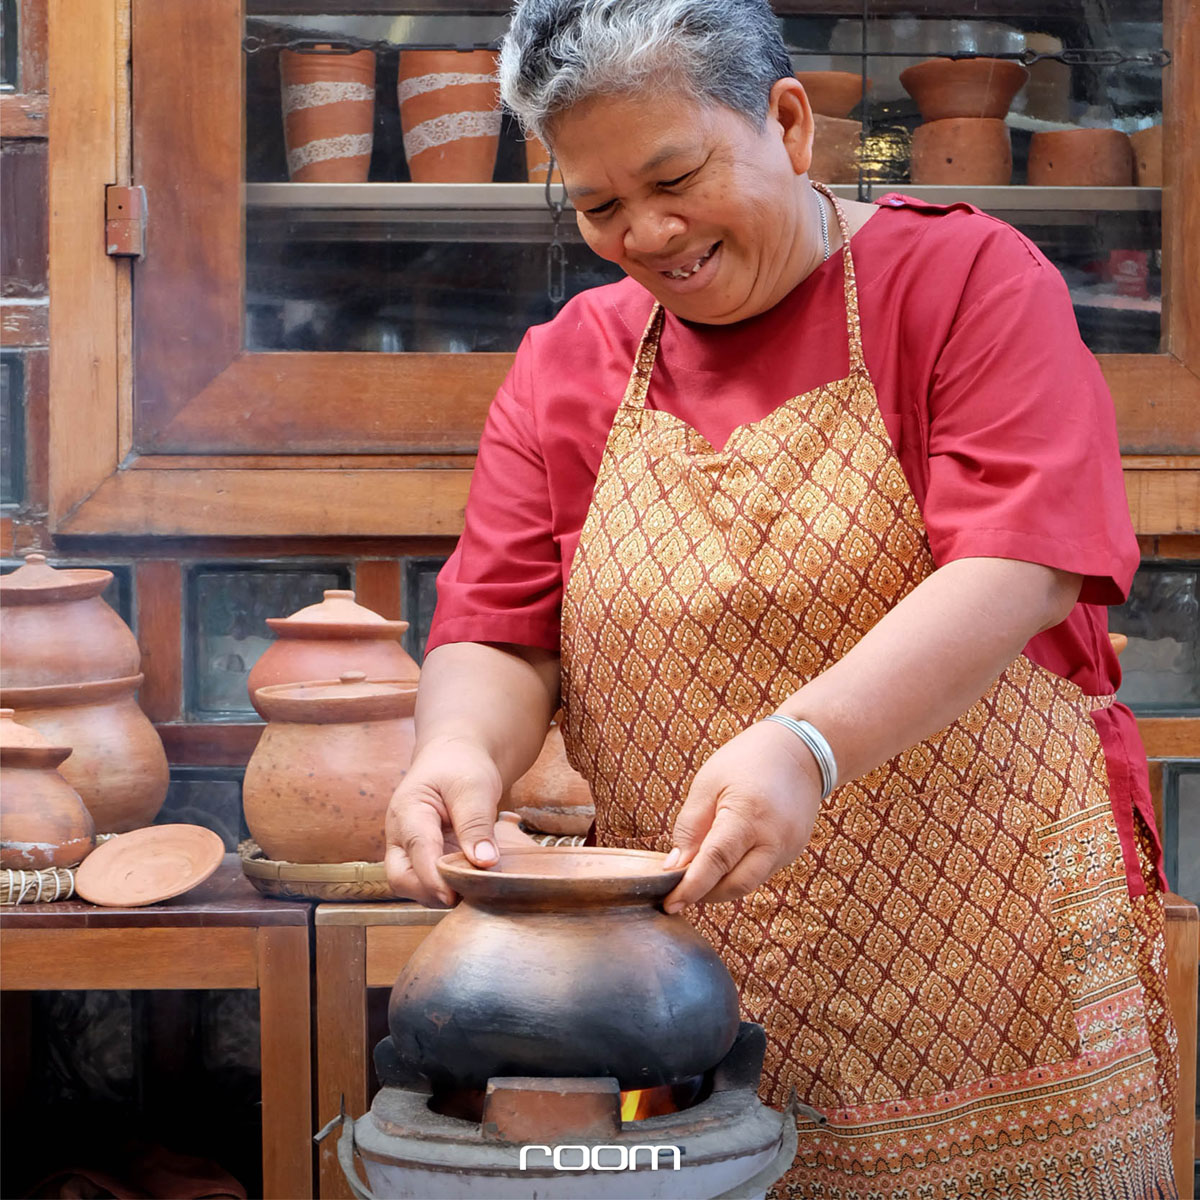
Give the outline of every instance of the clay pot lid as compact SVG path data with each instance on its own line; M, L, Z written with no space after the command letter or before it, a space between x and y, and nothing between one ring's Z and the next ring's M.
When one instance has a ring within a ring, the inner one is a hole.
M12 766L41 767L55 767L73 753L70 747L55 746L44 738L39 731L16 721L14 708L2 707L0 711L0 764Z
M104 680L37 686L4 688L0 689L0 706L13 708L19 711L44 708L75 707L105 703L135 694L144 680L144 674L139 674Z
M99 595L114 577L108 570L83 568L56 569L47 563L45 553L31 552L25 555L25 565L0 578L0 605L30 605L84 599Z
M76 870L75 889L80 897L94 904L111 907L137 907L155 903L181 894L204 882L220 865L225 854L223 839L210 829L191 824L168 824L141 828L115 837L97 846Z
M814 114L845 119L863 97L863 79L860 73L843 71L823 70L819 71L799 71L794 74L804 87Z
M472 902L491 902L528 908L570 908L628 904L643 904L666 896L684 876L684 868L663 871L664 853L629 849L590 847L501 848L499 864L486 870L474 867L462 852L444 856L437 861L440 874L455 891Z
M414 709L417 689L413 682L368 680L363 671L346 671L338 680L318 681L270 685L256 690L255 695L267 720L309 724L344 723L393 719L411 715Z
M329 639L363 638L396 639L409 627L407 622L389 620L356 602L354 590L324 590L324 599L319 603L308 606L285 618L268 618L266 623L278 636L285 637Z
M954 116L1004 118L1013 98L1028 79L1030 73L1022 64L1011 60L980 57L957 59L935 56L907 68L899 74L899 82L916 102L925 120L930 121ZM963 88L969 91L971 106L978 105L980 111L959 111ZM954 96L946 97L946 90L953 90Z

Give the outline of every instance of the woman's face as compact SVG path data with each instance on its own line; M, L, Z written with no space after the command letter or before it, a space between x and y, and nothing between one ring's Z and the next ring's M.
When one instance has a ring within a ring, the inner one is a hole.
M741 115L723 106L702 104L674 90L585 100L556 117L549 133L584 239L597 254L621 267L678 317L702 323L727 325L773 308L821 260L815 246L816 202L804 176L811 158L812 117L800 83L785 78L774 85L766 125L758 131Z

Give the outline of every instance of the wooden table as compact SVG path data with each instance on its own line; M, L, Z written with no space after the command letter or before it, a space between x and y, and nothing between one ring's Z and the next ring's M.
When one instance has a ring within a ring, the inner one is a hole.
M361 904L320 904L315 911L317 1002L317 1128L338 1115L343 1096L348 1114L355 1119L367 1110L371 1067L367 1023L367 987L391 987L405 962L447 910L428 909L411 902ZM337 1160L336 1137L328 1137L319 1149L319 1194L322 1200L348 1200L352 1197Z
M310 904L272 900L260 895L243 876L236 854L230 854L210 880L182 897L144 908L100 908L78 900L7 908L0 922L0 986L5 990L176 989L255 989L260 993L263 1181L265 1200L300 1200L312 1196L310 974Z

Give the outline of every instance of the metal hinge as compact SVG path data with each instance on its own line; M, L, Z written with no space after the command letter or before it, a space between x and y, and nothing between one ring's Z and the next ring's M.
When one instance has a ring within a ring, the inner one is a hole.
M142 186L107 185L106 190L106 217L105 238L106 252L109 256L140 258L144 257L147 210L145 190Z

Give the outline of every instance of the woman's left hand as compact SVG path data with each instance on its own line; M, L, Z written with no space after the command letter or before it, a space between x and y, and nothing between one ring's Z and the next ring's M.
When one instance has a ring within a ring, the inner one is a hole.
M667 912L676 912L686 904L733 900L755 889L775 872L794 860L806 847L820 808L821 782L819 769L810 751L798 737L776 722L758 722L715 751L697 773L675 823L673 838L675 863L689 868L680 883L664 900Z

